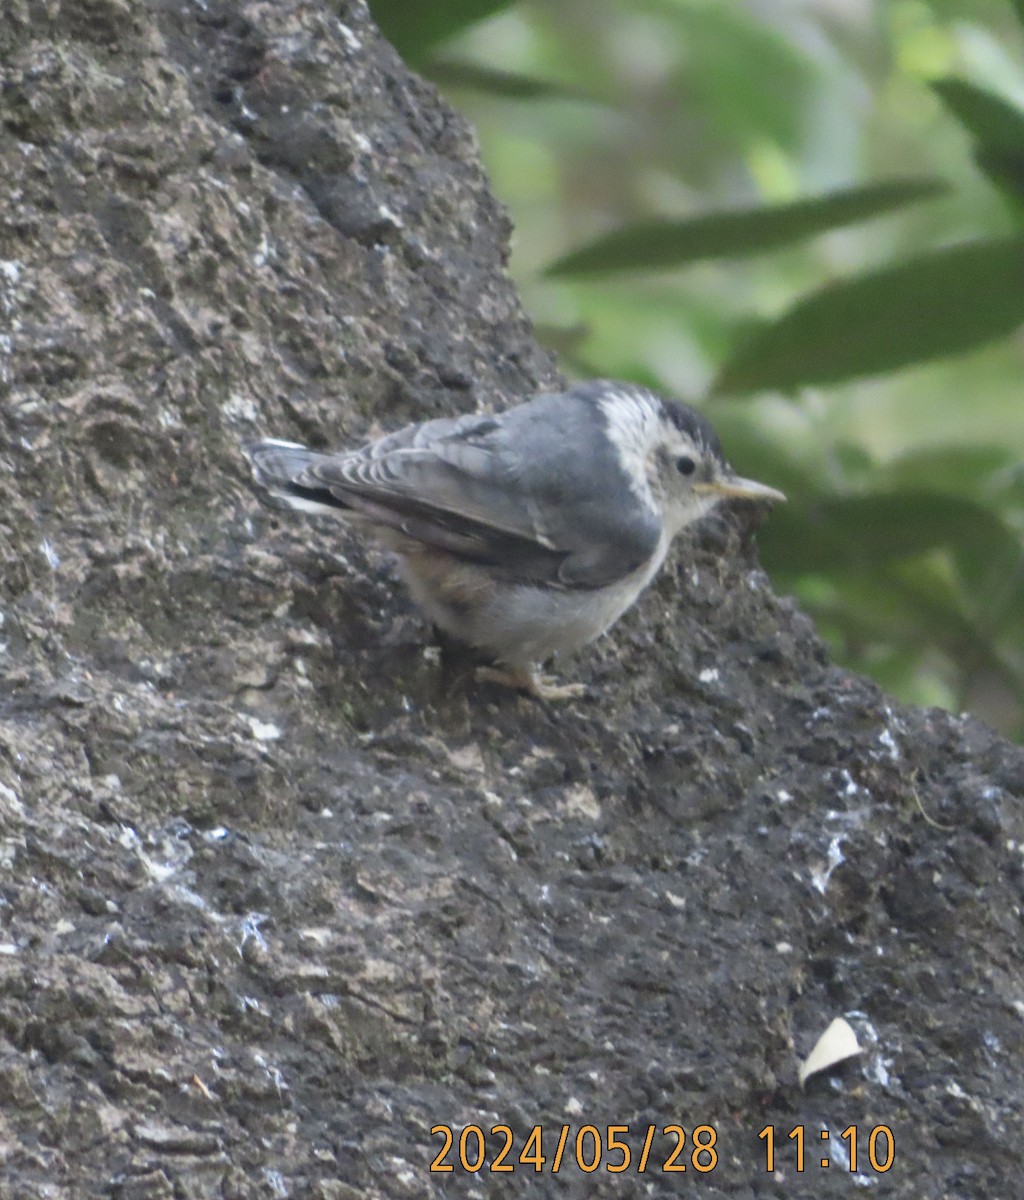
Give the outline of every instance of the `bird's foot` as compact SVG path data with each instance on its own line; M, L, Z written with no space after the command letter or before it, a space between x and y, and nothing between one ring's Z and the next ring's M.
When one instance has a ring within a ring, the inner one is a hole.
M475 676L478 681L494 683L523 691L538 698L551 701L576 698L586 695L587 689L583 683L558 684L552 679L525 668L521 669L481 666L476 669Z

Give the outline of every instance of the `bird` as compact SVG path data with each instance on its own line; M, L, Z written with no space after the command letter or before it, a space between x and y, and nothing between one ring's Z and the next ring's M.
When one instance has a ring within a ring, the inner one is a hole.
M544 392L498 413L481 412L414 423L350 451L323 453L289 441L258 440L243 447L263 499L276 507L340 516L368 530L396 556L399 572L418 606L441 631L486 657L492 665L478 667L478 677L554 701L587 693L581 683L559 684L539 672L548 659L576 650L606 632L636 600L658 572L675 536L727 500L768 503L786 500L779 490L737 475L728 464L711 422L693 407L638 385L592 379L559 392Z

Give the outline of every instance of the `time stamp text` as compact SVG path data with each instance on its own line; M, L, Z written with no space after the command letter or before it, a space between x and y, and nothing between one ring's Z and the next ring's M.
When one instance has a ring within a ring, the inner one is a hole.
M474 1123L460 1128L437 1123L430 1133L441 1142L430 1167L431 1173L507 1173L522 1171L557 1173L571 1165L586 1173L711 1173L718 1167L722 1147L716 1127L707 1123L688 1128L678 1124L633 1127L626 1125L533 1126L520 1145L510 1125L496 1124L487 1131ZM891 1128L885 1124L866 1128L853 1124L839 1131L794 1126L788 1130L768 1124L756 1134L761 1144L761 1165L768 1174L786 1170L834 1169L852 1173L886 1173L895 1161L895 1139ZM655 1146L659 1130L664 1140Z

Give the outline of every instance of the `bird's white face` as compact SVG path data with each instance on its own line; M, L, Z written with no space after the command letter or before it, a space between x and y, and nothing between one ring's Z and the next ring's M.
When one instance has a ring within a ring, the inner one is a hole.
M711 489L724 472L724 465L715 453L689 434L678 429L669 421L661 419L655 441L648 458L648 478L652 493L662 510L662 517L671 536L702 518L716 506L722 497Z
M656 509L669 539L710 512L721 501L728 498L776 502L786 499L783 494L765 485L736 476L725 460L717 435L708 420L693 409L637 387L610 384L599 402L609 436L636 499L646 507Z
M670 419L661 418L648 460L648 478L652 493L662 510L662 518L671 537L703 517L724 499L733 498L776 502L785 499L783 494L765 485L737 476L724 460L717 444L708 445L699 437L677 427Z

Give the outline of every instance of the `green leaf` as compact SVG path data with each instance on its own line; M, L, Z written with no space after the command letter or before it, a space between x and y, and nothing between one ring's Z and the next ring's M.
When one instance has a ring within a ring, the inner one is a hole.
M542 99L593 100L580 89L565 83L498 69L462 60L446 59L433 59L426 66L423 73L443 88L465 88L505 98L528 100Z
M1024 201L1024 149L1011 153L980 147L975 150L974 157L980 169L987 175L994 184L1015 201Z
M999 187L1017 201L1024 199L1024 112L1007 99L964 80L950 78L933 82L932 87L949 110L972 136L976 143L974 157L979 167Z
M383 34L408 62L423 62L434 45L451 37L473 24L511 6L516 0L371 0L370 6L372 14Z
M850 640L862 643L895 641L898 645L926 649L940 643L951 653L964 646L979 648L979 634L963 612L961 601L954 584L935 562L915 560L899 568L850 574L833 579L833 596L816 604L817 611L844 629Z
M985 495L997 478L1011 476L1019 462L1019 454L1008 446L976 444L972 445L939 445L911 449L874 470L874 487L879 488L932 490L974 497Z
M1024 552L1017 537L995 513L973 501L932 490L908 490L843 497L825 497L805 509L779 505L758 536L767 564L792 573L874 570L884 563L942 549L980 555L1007 575L1016 573L1024 560Z
M889 182L839 191L782 205L709 213L683 220L652 219L619 229L567 254L546 268L547 276L580 276L646 269L665 269L706 258L747 256L766 252L835 228L862 221L947 191L947 185L935 178Z
M1024 237L976 241L927 253L826 286L801 299L777 320L764 324L739 346L713 385L716 393L747 393L768 389L791 391L806 385L835 383L967 351L1008 334L1024 323Z
M980 145L988 149L1010 154L1024 154L1024 112L1003 97L964 80L951 78L933 82L931 86L949 110Z
M823 601L800 596L817 622L835 626L849 646L889 644L919 653L931 654L937 646L962 666L991 669L1019 692L1022 682L991 639L963 609L963 599L953 581L933 562L919 559L885 569L833 575L833 596Z
M1019 21L1024 27L1024 0L1010 0L1016 12Z
M626 32L632 23L627 14L649 10L657 15L657 35L676 64L670 83L672 103L679 105L678 116L664 122L668 136L655 134L658 140L677 141L687 166L706 149L693 143L707 138L712 155L726 144L742 156L756 143L765 142L798 159L805 151L809 113L823 94L815 52L799 39L789 36L781 23L768 20L758 5L704 0L643 0L613 6L619 13L618 31Z

